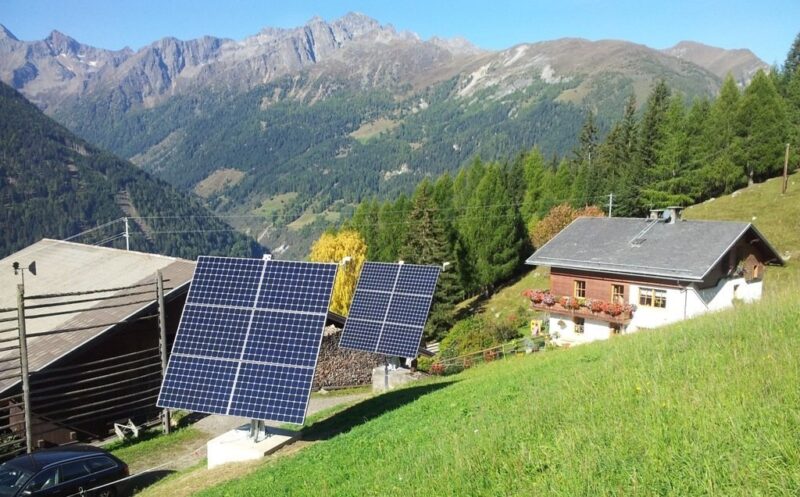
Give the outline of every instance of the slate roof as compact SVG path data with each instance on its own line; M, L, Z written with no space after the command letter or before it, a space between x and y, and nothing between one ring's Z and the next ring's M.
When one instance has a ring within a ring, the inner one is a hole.
M740 238L746 237L759 243L768 261L782 264L782 260L777 252L751 223L716 221L678 221L672 224L640 218L601 218L583 217L577 219L527 259L526 264L630 275L635 275L682 281L701 281L704 277Z
M26 296L122 287L155 281L155 271L161 270L166 281L166 297L185 290L193 275L195 265L193 261L158 255L44 239L0 261L0 308L16 308L16 288L20 278L11 271L12 262L18 262L24 267L34 260L37 265L37 276L25 274ZM85 302L68 306L27 311L26 330L29 335L54 330L81 327L119 322L141 313L149 307L155 308L155 291L150 294L123 297L110 301ZM28 336L29 370L37 371L114 327L98 326L86 330L36 337ZM32 319L32 315L75 309L83 309L112 304L126 304L120 307ZM69 300L93 298L91 294L83 296L31 301L29 305ZM0 348L15 344L2 339L17 337L17 330L0 333ZM153 289L155 285L133 290L122 290L99 294L103 297ZM18 383L15 379L0 380L0 392ZM16 350L0 352L0 359L18 354ZM9 328L17 325L16 321L0 323L0 328ZM16 311L0 313L1 318L16 317ZM153 295L153 301L137 302L148 299Z

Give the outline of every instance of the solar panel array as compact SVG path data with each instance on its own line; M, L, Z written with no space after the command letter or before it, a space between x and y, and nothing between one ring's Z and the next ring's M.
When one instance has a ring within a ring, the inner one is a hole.
M304 420L337 267L333 264L212 257L199 257L157 404L160 407L177 408L200 412L302 424Z
M424 326L427 319L440 270L438 266L366 262L362 268L361 273L340 342L340 347L350 349L379 353L387 355L412 358L417 356Z

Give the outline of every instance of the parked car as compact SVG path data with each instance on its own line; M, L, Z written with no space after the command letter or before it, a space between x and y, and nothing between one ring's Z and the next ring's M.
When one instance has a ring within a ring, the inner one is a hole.
M85 495L97 497L112 497L117 495L117 487L111 483L129 475L129 469L126 464L103 449L91 446L77 445L37 451L29 454L19 456L0 465L0 497L17 497L22 496L41 497L67 497L85 491Z

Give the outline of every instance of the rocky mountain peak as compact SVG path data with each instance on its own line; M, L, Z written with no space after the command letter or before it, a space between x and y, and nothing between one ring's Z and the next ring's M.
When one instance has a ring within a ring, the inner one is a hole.
M663 53L694 63L709 70L720 78L726 77L729 73L742 85L746 84L759 69L767 70L769 66L748 49L726 49L715 47L692 41L681 41L672 47L662 50Z
M4 25L0 24L0 39L9 39L15 41L20 41L16 38L14 34L9 31Z
M51 49L56 54L76 54L80 51L81 45L73 38L54 29L44 41Z

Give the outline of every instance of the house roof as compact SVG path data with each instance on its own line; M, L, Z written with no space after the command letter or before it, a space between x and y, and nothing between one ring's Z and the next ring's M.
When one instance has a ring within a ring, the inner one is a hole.
M637 218L603 218L581 217L574 221L527 259L526 264L660 278L675 281L701 281L705 276L739 239L745 238L752 243L758 245L768 262L784 263L778 253L751 223L716 221L680 221L673 223Z
M16 308L16 289L20 279L11 269L12 262L19 262L23 268L35 260L37 267L37 275L25 274L25 296L115 288L154 282L156 270L161 270L166 281L167 296L183 291L193 275L195 263L188 260L152 254L44 239L24 249L0 260L0 308ZM124 296L112 301L92 301L60 307L26 311L26 330L29 335L54 330L99 325L85 330L36 337L30 336L28 340L29 371L37 371L112 328L100 325L119 322L138 314L155 304L155 300L145 302L151 295ZM34 315L78 309L90 309L100 306L127 304L119 307L31 319ZM63 297L30 302L36 304L92 298L92 294L78 297ZM147 290L142 288L135 290L121 290L99 294L103 297ZM17 383L14 379L0 380L0 392ZM17 336L17 331L0 333L0 340ZM17 354L16 350L0 352L0 359ZM9 328L16 325L16 321L0 323L0 328ZM15 312L0 313L1 318L15 317ZM13 343L0 343L3 347Z

